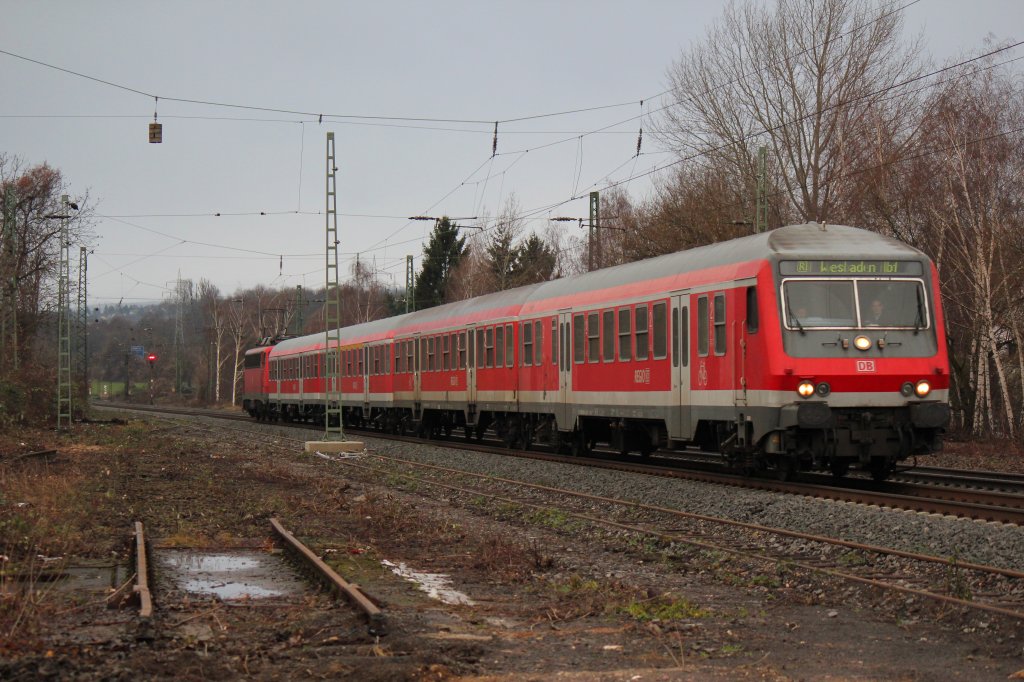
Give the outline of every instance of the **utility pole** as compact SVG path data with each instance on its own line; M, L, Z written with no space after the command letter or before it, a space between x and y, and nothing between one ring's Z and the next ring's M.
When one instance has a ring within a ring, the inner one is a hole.
M188 279L181 279L180 272L175 284L176 306L175 335L174 340L175 366L175 391L177 395L181 395L185 370L184 365L184 322L186 302L191 303L192 291L192 281Z
M406 284L406 298L405 313L415 311L415 278L413 260L413 255L406 255L406 262L405 274Z
M326 218L325 233L326 249L325 323L326 369L325 374L325 407L324 412L325 440L344 440L342 417L340 374L340 342L341 296L339 281L337 210L337 201L335 137L333 132L328 132L326 143Z
M597 234L599 227L599 192L594 191L589 194L590 201L589 218L590 225L588 236L588 271L595 270L595 247L597 250L597 267L601 268L600 247L600 240Z
M61 197L61 214L55 217L60 220L59 240L60 246L59 280L58 285L58 351L57 430L71 427L72 415L71 339L70 300L70 271L68 215L69 207L69 198L66 194Z
M91 393L89 380L88 345L88 318L87 279L88 255L86 247L81 245L79 255L78 289L77 312L78 316L76 328L77 367L82 383L80 394L80 401L83 407L88 404L88 399Z
M758 171L755 224L755 233L767 232L767 212L766 189L766 166L767 150L766 146L760 146L758 152Z
M304 311L305 303L303 299L303 289L302 285L297 285L296 290L296 310L297 326L295 332L295 336L301 336L304 331Z

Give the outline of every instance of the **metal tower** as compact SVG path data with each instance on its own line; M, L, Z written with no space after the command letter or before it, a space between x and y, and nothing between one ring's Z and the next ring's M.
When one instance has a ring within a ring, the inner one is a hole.
M758 151L758 170L757 187L756 208L755 233L767 232L767 220L768 212L766 192L767 173L766 169L767 147L761 146Z
M297 285L296 290L296 321L295 336L301 336L304 332L304 306L305 308L303 293L303 289L302 285Z
M184 320L186 313L185 307L186 303L191 303L192 295L192 279L181 279L180 272L175 286L176 300L176 317L174 343L175 363L175 390L177 395L181 395L184 375L185 375L184 358L185 347L184 336Z
M0 243L3 249L0 253L0 272L4 273L3 279L0 283L0 368L9 368L15 372L18 368L17 298L18 300L17 261L16 194L13 187L9 186L4 196L2 232Z
M405 312L415 311L415 276L412 255L406 255L406 301Z
M589 194L589 217L590 223L588 257L588 271L595 270L595 263L597 268L601 268L603 264L600 241L601 239L597 231L600 227L599 220L599 192L594 191Z
M88 314L87 291L87 268L88 256L86 247L82 246L80 250L78 278L77 321L75 332L76 358L75 366L76 372L81 380L80 400L83 407L87 404L90 393L89 382L88 351L88 337L87 326Z
M325 440L343 440L340 374L340 341L341 307L339 277L337 213L335 137L333 132L328 132L326 148L326 254L325 325L326 356L325 379L326 383L325 398Z
M62 195L62 213L56 217L60 219L60 230L59 234L60 252L58 295L58 357L57 396L57 430L71 427L72 409L71 345L69 236L68 223L69 199L68 195Z

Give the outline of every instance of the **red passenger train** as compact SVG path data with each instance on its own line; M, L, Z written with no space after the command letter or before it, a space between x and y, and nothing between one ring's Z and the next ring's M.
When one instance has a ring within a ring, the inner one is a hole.
M948 420L948 361L936 269L924 254L900 242L857 228L809 223L484 296L342 329L340 348L325 363L325 333L310 335L251 350L246 355L244 409L257 418L324 421L327 377L336 371L343 418L348 425L372 425L389 432L450 433L456 428L479 438L489 428L510 445L525 447L539 441L583 455L600 442L625 453L694 445L719 453L744 470L775 469L782 477L798 470L829 470L840 477L853 465L883 480L901 460L938 449Z

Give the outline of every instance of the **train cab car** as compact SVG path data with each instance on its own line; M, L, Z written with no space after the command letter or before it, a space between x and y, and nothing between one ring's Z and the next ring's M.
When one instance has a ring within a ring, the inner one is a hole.
M911 456L931 452L941 447L941 433L949 421L948 394L949 385L948 360L936 269L924 254L902 243L862 230L841 226L810 225L776 230L769 237L773 316L781 320L763 348L770 356L766 375L755 378L765 386L764 402L778 409L778 422L764 441L764 450L777 456L780 469L828 469L840 477L852 465L869 471L875 479L884 479L898 463Z

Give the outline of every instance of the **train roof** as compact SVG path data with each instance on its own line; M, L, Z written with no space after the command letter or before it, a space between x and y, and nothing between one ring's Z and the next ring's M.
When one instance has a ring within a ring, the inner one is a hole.
M750 275L758 264L790 258L848 259L853 258L888 259L925 258L922 252L900 241L868 230L842 225L827 225L812 222L781 227L774 230L555 280L498 292L345 328L346 343L353 343L442 328L449 328L481 320L493 321L552 309L551 302L575 300L582 293L596 294L602 291L656 281L664 292L687 286L687 277L697 272L715 269L722 279ZM324 333L281 341L274 348L272 355L287 355L324 343Z
M543 283L524 311L528 313L541 308L541 302L571 297L584 292L593 292L624 287L646 281L664 283L664 292L687 286L686 275L704 270L717 269L721 280L741 275L741 266L766 260L783 260L787 258L843 258L903 259L924 257L921 252L897 240L864 229L841 225L827 225L812 222L781 227L771 231L707 245Z

